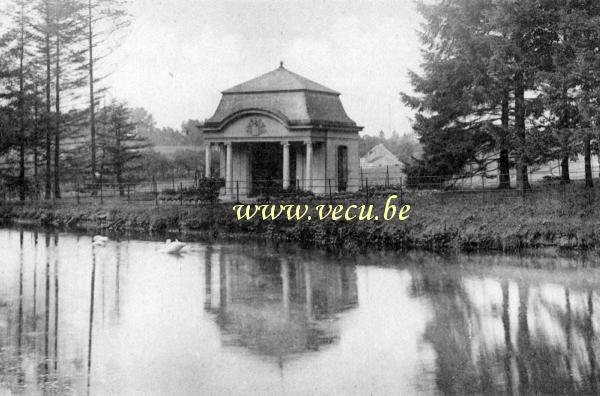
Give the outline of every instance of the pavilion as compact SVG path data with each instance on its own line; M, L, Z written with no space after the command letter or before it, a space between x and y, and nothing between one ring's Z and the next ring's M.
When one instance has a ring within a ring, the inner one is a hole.
M220 176L225 178L225 195L230 196L237 194L244 197L260 195L266 188L301 189L319 194L342 191L356 191L360 184L359 177L358 132L362 130L346 113L340 100L340 93L323 86L288 70L281 63L280 67L268 73L224 91L216 112L202 127L205 145L206 177L217 176L212 174L210 165L213 149L219 149Z

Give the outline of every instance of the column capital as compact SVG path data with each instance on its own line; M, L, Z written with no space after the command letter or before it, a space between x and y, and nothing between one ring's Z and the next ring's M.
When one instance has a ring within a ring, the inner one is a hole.
M279 143L283 146L288 146L288 147L290 146L290 142L288 141L283 141Z
M233 143L234 142L229 141L227 142L222 143L227 147L231 147Z

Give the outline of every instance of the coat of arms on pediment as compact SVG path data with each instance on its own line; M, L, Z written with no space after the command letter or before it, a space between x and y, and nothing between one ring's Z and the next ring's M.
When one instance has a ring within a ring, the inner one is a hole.
M266 133L266 127L264 123L261 119L257 118L252 118L249 122L246 128L246 131L248 135L254 136L258 136L262 135Z

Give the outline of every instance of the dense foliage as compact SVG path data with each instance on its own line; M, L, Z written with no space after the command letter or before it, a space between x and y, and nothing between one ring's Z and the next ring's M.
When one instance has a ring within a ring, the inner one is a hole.
M126 12L128 0L5 0L0 5L2 21L0 28L0 191L16 191L22 200L29 198L60 198L64 185L75 181L95 188L99 183L108 181L118 184L122 193L125 184L162 173L186 172L189 177L197 168L197 162L191 162L191 153L178 153L175 158L167 158L148 150L151 143L179 146L196 143L201 137L197 129L199 122L192 120L183 123L181 132L166 128L158 129L151 115L142 109L131 109L123 102L107 102L105 95L109 88L103 77L113 72L102 61L122 42L130 23L130 15ZM151 168L158 173L149 174Z
M424 60L422 74L410 73L415 96L403 94L404 101L417 111L414 126L424 150L423 158L406 170L415 179L432 176L449 177L499 169L501 187L510 188L509 169L517 167L517 183L524 188L529 188L527 167L552 160L560 160L563 182L569 182L569 160L581 154L585 159L587 185L592 187L591 150L597 150L600 98L598 88L598 64L600 56L600 4L592 0L446 0L417 3L424 20L421 36Z

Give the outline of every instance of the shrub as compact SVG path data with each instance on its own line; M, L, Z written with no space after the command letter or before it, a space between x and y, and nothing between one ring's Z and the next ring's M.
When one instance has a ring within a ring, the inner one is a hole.
M204 178L199 180L195 186L186 187L182 189L177 189L167 188L162 191L161 199L170 200L177 200L181 198L185 200L195 200L205 202L215 203L218 199L220 190L225 184L223 179L217 178Z

